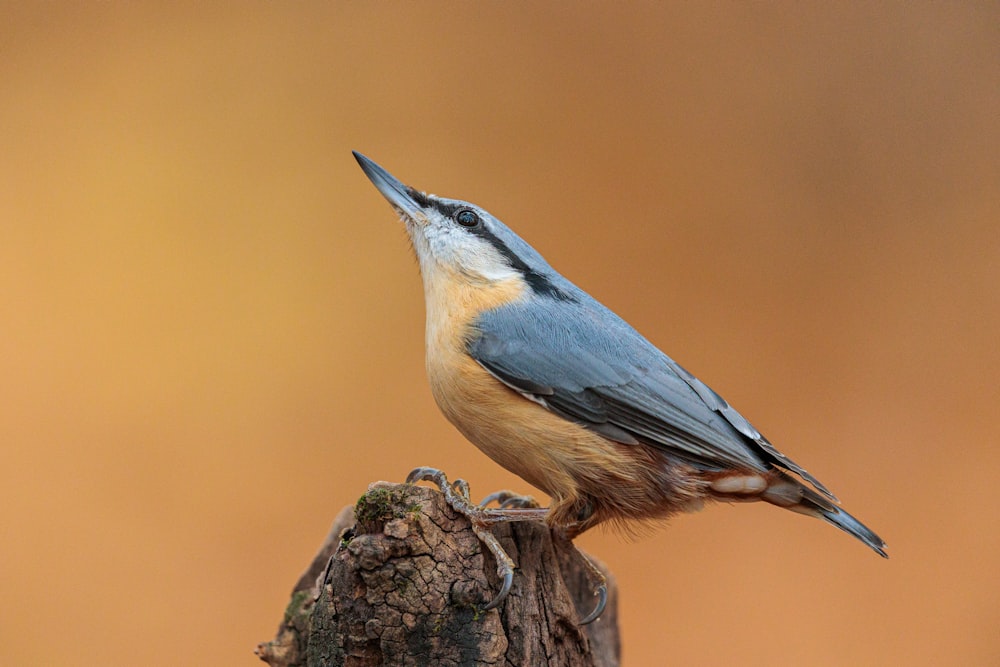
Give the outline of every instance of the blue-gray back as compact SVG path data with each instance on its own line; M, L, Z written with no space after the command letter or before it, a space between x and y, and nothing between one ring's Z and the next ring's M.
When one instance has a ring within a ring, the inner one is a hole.
M468 353L502 382L552 411L616 441L631 444L642 443L662 448L672 455L709 470L736 467L764 471L774 465L799 474L827 496L834 497L817 480L777 450L751 424L716 393L659 350L622 319L546 265L537 266L554 289L529 299L484 312L475 322L476 334L468 341Z

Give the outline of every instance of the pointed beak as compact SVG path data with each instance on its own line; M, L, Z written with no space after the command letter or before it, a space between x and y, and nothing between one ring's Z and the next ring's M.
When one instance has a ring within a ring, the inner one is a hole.
M423 214L423 208L412 195L413 189L405 185L376 163L357 151L352 151L361 168L378 190L398 212L410 218Z

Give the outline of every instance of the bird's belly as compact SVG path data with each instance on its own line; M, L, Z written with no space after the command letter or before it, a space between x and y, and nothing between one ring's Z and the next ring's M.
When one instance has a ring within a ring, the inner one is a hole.
M580 425L563 418L514 391L495 378L467 354L457 352L450 355L428 355L427 368L432 392L441 410L463 435L494 461L552 497L552 507L561 514L552 518L555 523L569 523L577 512L596 512L595 520L614 518L648 518L667 515L690 506L702 494L700 481L685 475L658 452L648 447L613 442Z
M461 354L460 358L428 360L428 375L433 395L441 411L462 434L494 461L550 495L556 496L572 494L571 464L573 444L590 436L581 427L554 416L541 406L526 399L497 380L469 356Z

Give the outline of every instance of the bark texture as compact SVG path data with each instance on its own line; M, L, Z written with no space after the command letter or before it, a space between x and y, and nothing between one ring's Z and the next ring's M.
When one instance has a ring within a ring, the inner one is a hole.
M439 491L419 486L374 483L354 507L341 511L317 556L296 585L275 640L258 645L256 655L273 667L464 665L610 667L620 664L615 584L607 570L609 600L602 618L583 628L577 624L596 604L594 577L573 545L538 522L501 523L492 530L518 566L510 594L497 610L480 611L501 588L494 559L472 532L468 520L448 507Z

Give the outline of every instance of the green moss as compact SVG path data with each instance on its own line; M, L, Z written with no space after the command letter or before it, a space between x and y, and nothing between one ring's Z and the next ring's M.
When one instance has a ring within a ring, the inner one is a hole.
M370 490L361 496L355 506L355 517L358 523L364 525L370 529L377 529L383 527L385 523L394 519L405 518L407 514L414 515L420 511L421 507L419 503L406 503L406 487L380 487Z
M311 591L307 590L293 592L289 603L286 608L284 616L284 620L287 625L295 625L295 621L305 612L304 608L311 599Z

